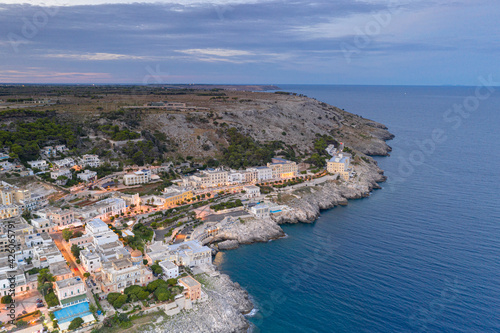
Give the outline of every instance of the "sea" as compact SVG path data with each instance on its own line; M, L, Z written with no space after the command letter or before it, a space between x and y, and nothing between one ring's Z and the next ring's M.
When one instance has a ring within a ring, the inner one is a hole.
M387 143L393 148L389 157L374 157L389 179L367 198L349 201L348 205L327 210L312 224L284 225L285 238L265 243L246 245L224 253L221 269L248 291L256 307L248 317L255 332L500 332L500 87L483 87L478 79L478 87L279 85L282 90L303 94L386 125L396 137Z

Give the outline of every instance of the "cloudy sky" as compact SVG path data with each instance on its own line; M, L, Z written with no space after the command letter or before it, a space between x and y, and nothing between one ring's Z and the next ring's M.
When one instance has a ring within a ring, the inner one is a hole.
M155 1L111 0L35 0L29 1L0 0L0 82L35 83L239 83L283 84L287 83L328 84L393 84L436 85L448 84L475 85L479 76L500 77L500 37L500 4L498 0L219 0L159 0Z

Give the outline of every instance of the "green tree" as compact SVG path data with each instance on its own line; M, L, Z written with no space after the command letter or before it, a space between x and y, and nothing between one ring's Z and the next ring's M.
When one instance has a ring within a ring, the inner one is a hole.
M126 295L120 295L113 303L112 305L117 309L121 308L127 301L128 300L128 296Z
M68 327L68 330L74 330L80 327L81 327L84 322L82 318L81 317L77 317L73 319Z
M64 229L62 232L62 236L65 241L68 242L70 238L71 239L73 235L73 231L72 231L68 229Z
M156 265L152 265L151 268L153 271L153 273L157 275L162 273L163 271L161 267L159 265L155 264Z
M38 284L38 288L37 289L43 294L41 295L46 295L50 288L51 290L53 285L52 283L56 280L54 276L50 273L48 269L44 268L46 269L41 269L38 274L37 280Z
M71 253L72 253L74 257L78 259L80 255L80 251L83 249L81 248L75 244L74 243L71 247Z
M6 295L1 298L1 303L4 304L10 304L12 301L13 300L11 295Z
M88 272L86 272L82 275L86 278L89 278L91 274Z
M177 279L173 278L169 279L168 278L167 283L171 286L173 286L177 284Z

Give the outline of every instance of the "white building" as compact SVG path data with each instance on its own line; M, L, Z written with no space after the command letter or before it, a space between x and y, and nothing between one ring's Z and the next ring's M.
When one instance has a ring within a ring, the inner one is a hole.
M65 146L67 145L57 145L53 148L57 151L55 152L59 152L61 153L69 149Z
M244 186L243 189L246 192L244 196L246 198L252 198L260 196L260 188L257 186L250 185L248 186Z
M70 157L55 161L52 162L54 166L55 167L60 169L61 168L71 168L76 165L76 164L73 158L68 158Z
M85 155L83 155L81 159L81 166L84 167L98 168L101 164L101 162L98 156L97 155L93 155L87 154Z
M49 157L55 157L57 155L57 151L51 146L45 146L40 150L41 154L43 154Z
M89 182L95 180L97 177L97 172L88 170L86 170L82 173L77 174L77 178L78 178L85 182Z
M35 218L31 220L31 225L36 229L34 230L38 233L47 233L56 232L57 230L57 226L48 219L46 218Z
M264 204L259 204L252 207L251 206L249 210L255 217L260 218L269 218L270 214L270 210L268 205Z
M230 171L228 175L228 182L233 183L240 183L245 182L245 174L241 172L235 171Z
M151 181L151 170L145 169L138 171L124 175L123 180L124 185L128 186L142 184L147 183Z
M67 179L72 179L72 174L70 170L65 168L54 171L53 170L50 174L51 178L55 180L58 180L59 177L65 177L67 178L65 182L64 180L64 185L67 181Z
M84 302L88 301L86 294L85 284L80 277L73 277L73 278L57 281L54 284L54 290L62 306L65 307Z
M85 271L90 273L94 273L101 270L101 258L98 253L95 246L93 245L88 245L85 250L80 251L80 256L81 264Z
M158 261L168 260L180 265L192 267L206 264L211 265L212 263L212 250L206 246L202 246L197 240L193 240L172 245L166 245L161 242L157 242L149 246L148 247L148 252L146 252L146 259L151 263Z
M44 170L48 169L49 166L45 160L37 160L35 161L29 161L27 162L33 170L33 168Z
M179 276L179 269L177 265L170 261L166 260L162 261L157 264L162 268L164 276L168 279L175 278Z
M264 166L259 166L261 167L250 168L249 171L251 171L255 170L257 173L257 180L260 181L264 181L269 180L273 178L273 174L272 169L269 168Z
M96 235L109 231L109 228L107 224L100 219L96 218L86 223L85 230L86 230L86 234L91 235Z

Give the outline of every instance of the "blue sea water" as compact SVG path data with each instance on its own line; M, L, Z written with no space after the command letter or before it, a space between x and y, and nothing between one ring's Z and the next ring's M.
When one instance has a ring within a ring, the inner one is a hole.
M500 87L483 100L474 99L475 87L304 86L280 86L283 90L301 93L385 124L396 137L388 142L393 148L392 156L375 158L389 179L368 198L352 201L346 206L324 211L315 223L282 226L289 237L271 242L248 245L225 253L222 269L249 291L257 308L255 315L249 318L257 332L500 332L500 147ZM453 106L465 103L470 111L453 113Z

